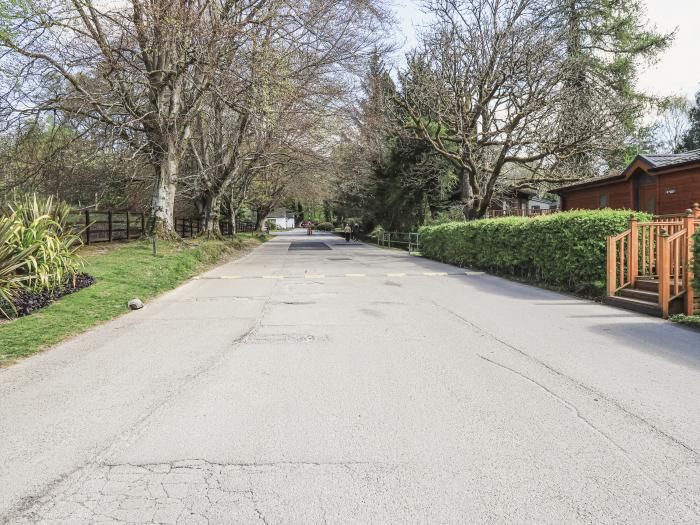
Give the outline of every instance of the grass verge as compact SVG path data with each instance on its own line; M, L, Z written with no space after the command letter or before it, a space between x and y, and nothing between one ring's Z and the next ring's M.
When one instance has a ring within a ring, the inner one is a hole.
M0 324L0 366L5 366L20 358L28 356L103 322L128 312L127 303L130 299L137 297L144 301L176 287L184 281L236 253L241 253L261 243L265 239L255 234L240 234L234 241L202 240L187 243L167 242L160 241L157 246L157 256L153 258L151 242L147 241L137 241L126 244L99 245L82 248L81 253L85 260L85 272L97 278L94 285L67 296L31 315Z
M700 330L700 315L691 315L677 314L679 315L674 315L669 318L674 322L695 328Z

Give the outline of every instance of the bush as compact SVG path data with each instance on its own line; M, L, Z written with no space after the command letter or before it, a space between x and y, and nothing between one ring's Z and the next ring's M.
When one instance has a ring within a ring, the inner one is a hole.
M375 240L377 239L385 232L384 228L380 225L378 225L371 231L368 237Z
M28 196L17 199L3 208L0 227L0 314L7 316L15 311L13 300L22 289L36 292L53 291L58 287L66 287L82 267L82 261L75 252L82 244L79 233L72 231L67 222L70 209L67 205L54 202L53 198L39 199L35 196Z
M693 283L695 294L695 310L697 314L700 314L700 229L694 234L693 247L694 278L694 283Z
M321 231L329 231L327 232L333 231L334 227L333 223L327 222L321 222L316 225L316 229L320 230Z
M421 252L425 256L448 263L481 269L558 287L581 294L601 296L605 289L606 259L606 237L620 233L627 229L630 210L607 210L573 211L532 218L511 217L463 222L455 222L433 226L427 226L420 229ZM640 220L651 220L649 214L635 213Z

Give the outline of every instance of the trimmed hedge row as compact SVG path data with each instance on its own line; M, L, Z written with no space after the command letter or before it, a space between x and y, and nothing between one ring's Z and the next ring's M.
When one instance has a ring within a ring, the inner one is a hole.
M509 275L566 289L580 294L601 296L605 290L606 258L606 237L620 233L628 228L628 221L632 212L642 221L651 220L651 215L625 210L579 210L531 218L510 217L495 219L485 219L467 222L455 222L420 228L421 251L424 256L456 265L486 270L495 273Z
M700 315L700 229L694 234L693 249L694 273L694 287L696 295L695 299L696 303L696 315Z

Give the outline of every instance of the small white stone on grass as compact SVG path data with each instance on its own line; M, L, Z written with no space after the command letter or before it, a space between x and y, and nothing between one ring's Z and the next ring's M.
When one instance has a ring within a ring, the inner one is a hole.
M142 301L136 298L131 300L128 303L128 308L131 310L136 310L140 309L144 307L144 305Z

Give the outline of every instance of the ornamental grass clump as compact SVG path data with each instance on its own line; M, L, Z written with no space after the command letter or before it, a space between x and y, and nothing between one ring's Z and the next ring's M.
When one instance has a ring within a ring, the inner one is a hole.
M21 292L36 292L53 291L72 282L83 266L83 262L76 252L82 244L80 232L73 231L68 223L70 209L66 204L54 201L53 197L41 198L33 195L21 197L4 206L0 214L0 313L7 318L16 311L12 300Z

